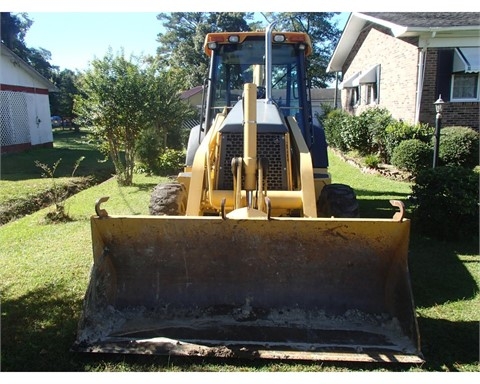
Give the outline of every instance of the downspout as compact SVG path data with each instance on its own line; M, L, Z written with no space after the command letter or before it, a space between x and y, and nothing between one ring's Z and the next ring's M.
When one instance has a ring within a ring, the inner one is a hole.
M419 122L420 110L422 98L425 70L425 63L426 59L427 47L423 47L419 54L418 72L417 79L417 86L415 112L414 124L418 124Z
M338 75L338 71L336 71L335 74L335 86L334 103L334 109L337 109L338 107L338 90L339 82Z

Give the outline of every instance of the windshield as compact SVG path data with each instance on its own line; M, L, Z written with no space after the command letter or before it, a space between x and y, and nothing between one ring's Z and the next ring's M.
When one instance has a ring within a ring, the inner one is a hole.
M254 83L258 86L257 98L265 98L265 39L260 37L248 38L241 44L221 45L216 53L213 61L214 69L212 74L213 94L213 107L220 110L224 107L232 107L242 96L244 83ZM294 115L298 113L300 108L299 87L301 83L298 78L299 72L299 58L304 56L297 54L295 44L273 44L272 51L272 97L275 103L281 108L285 115Z

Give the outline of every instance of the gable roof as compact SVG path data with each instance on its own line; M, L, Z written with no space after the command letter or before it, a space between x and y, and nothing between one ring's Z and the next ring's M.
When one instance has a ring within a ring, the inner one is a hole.
M197 86L195 87L185 91L180 94L180 97L182 100L187 99L199 93L203 90L203 86Z
M370 18L378 23L387 22L410 29L459 27L478 26L480 25L480 13L476 12L364 12L363 15Z
M16 64L41 84L45 86L46 89L51 92L59 92L59 89L50 81L42 75L37 71L30 65L22 59L5 45L1 42L0 45L1 54L10 58L11 62Z
M338 43L327 67L327 72L341 71L343 65L362 30L370 24L376 24L387 28L391 31L393 36L399 38L416 36L425 38L425 41L432 37L448 36L463 37L472 39L478 47L479 43L480 23L480 12L367 12L361 13L356 12L351 13Z

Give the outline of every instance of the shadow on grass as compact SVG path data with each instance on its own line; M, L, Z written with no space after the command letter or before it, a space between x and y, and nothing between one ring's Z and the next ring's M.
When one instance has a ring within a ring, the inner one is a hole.
M442 242L415 235L411 235L409 260L412 282L415 298L415 304L420 307L429 307L455 301L474 298L479 292L479 288L474 278L457 255L473 255L477 264L480 260L478 253L478 239L473 239L469 241L453 242Z
M463 365L471 365L473 370L476 364L478 371L479 353L479 325L478 321L461 321L455 322L443 319L420 318L418 319L421 337L422 350L426 362L423 368L432 371L448 371L450 372L459 371L459 367Z
M407 371L413 368L409 364L392 364L326 363L299 361L244 360L182 357L127 355L89 354L69 352L76 336L77 323L80 316L81 300L66 287L58 284L52 284L38 289L18 298L2 300L2 352L1 363L2 371L13 372L132 371L142 372L151 371L187 371L192 372L221 370L234 372L250 370L258 370L274 372L289 371L360 371ZM419 368L426 371L456 371L460 365L468 364L474 366L478 360L478 322L457 322L441 319L420 318L419 323L421 331L423 351L427 362ZM4 295L8 294L8 288L3 291Z
M365 218L392 218L397 209L392 206L389 202L391 199L385 196L394 196L394 199L402 201L405 205L405 207L408 207L408 198L409 194L405 193L400 193L397 191L381 191L383 192L365 190L355 189L359 205L360 213L360 217Z
M65 371L82 370L82 365L72 360L68 351L75 335L77 320L79 316L78 309L81 305L78 299L68 295L68 290L61 286L52 285L47 287L40 288L16 299L2 299L2 336L1 345L2 349L1 362L2 371L17 372L50 371ZM2 295L8 294L8 288L3 291Z

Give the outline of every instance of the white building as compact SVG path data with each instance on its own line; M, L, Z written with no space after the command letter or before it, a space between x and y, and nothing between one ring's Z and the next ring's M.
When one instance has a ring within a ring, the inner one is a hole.
M7 47L1 43L0 72L0 148L2 153L19 152L34 147L53 147L53 139L50 112L49 92L59 92L54 84L49 81Z

